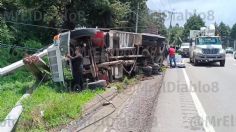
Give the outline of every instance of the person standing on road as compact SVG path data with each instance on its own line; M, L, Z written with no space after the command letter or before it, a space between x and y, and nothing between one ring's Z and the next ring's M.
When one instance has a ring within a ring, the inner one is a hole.
M76 47L75 54L75 56L73 57L69 54L67 54L67 57L71 60L73 73L73 77L75 82L74 90L76 91L84 89L83 88L83 57L80 51L80 47ZM79 85L79 89L78 87Z
M174 46L171 46L169 49L169 55L170 67L173 68L174 67L175 69L176 65L176 61L175 57L176 51ZM174 61L174 66L172 66L172 64Z

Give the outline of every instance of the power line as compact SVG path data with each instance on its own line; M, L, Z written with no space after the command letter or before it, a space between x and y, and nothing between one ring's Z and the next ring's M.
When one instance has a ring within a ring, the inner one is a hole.
M44 26L32 24L23 23L21 22L7 21L5 20L6 23L10 23L20 25L29 26L41 28L49 29L62 30L68 30L70 29L66 29L54 27Z
M34 52L38 52L42 51L48 47L45 46L41 48L40 49L27 47L14 45L10 44L4 44L0 43L0 48L7 48L16 49L29 51Z

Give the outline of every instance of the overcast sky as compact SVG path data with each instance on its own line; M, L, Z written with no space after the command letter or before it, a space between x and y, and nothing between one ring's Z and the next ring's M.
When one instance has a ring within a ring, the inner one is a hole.
M236 0L148 0L147 4L150 9L153 10L165 12L168 10L170 11L174 11L176 13L173 17L173 24L174 26L177 22L178 24L183 25L186 21L189 16L195 12L198 14L200 14L206 23L206 25L208 25L215 22L219 23L222 21L228 25L232 27L232 25L236 23ZM169 27L170 19L170 14L167 18L166 23Z

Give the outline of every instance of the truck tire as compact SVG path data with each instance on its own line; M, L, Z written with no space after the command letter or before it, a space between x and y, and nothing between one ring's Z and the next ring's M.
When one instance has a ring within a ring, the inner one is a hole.
M221 60L223 61L220 61L220 66L223 67L225 66L225 60Z
M145 67L143 67L142 70L145 76L151 76L152 74L152 70L153 72L152 67L148 66Z
M152 67L152 71L153 75L158 75L159 74L160 66L158 64L154 64Z

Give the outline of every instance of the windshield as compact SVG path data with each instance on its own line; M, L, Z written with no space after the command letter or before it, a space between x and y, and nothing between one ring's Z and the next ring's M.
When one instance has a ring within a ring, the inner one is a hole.
M227 50L233 50L233 48L232 47L228 47L228 48L225 49Z
M217 37L203 37L201 38L197 38L196 41L196 45L221 45L221 42L219 38Z

